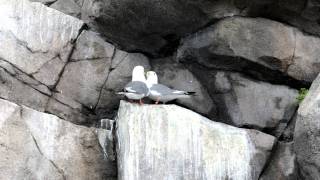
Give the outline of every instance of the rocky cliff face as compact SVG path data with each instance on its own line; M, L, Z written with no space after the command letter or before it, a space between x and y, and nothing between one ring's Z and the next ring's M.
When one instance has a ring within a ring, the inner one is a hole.
M160 1L152 0L0 0L0 153L0 179L118 179L233 179L245 180L304 179L320 179L318 152L320 145L318 141L317 100L320 66L319 44L320 40L319 10L320 4L317 0L288 1L280 0L251 1L239 0ZM114 94L130 81L133 67L138 65L156 71L160 82L173 88L198 92L191 99L181 99L162 106L148 105L140 106L124 102ZM299 105L297 100L299 88L308 88L313 83L306 99Z

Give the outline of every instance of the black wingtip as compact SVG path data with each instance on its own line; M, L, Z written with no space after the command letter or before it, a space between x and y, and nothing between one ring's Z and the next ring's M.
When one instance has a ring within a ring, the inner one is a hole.
M187 95L194 95L195 97L196 93L196 92L189 91L189 92L184 93Z

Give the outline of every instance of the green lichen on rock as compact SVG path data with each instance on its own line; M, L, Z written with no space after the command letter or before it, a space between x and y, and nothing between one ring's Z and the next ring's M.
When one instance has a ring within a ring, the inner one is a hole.
M299 94L296 99L298 100L296 101L300 104L306 96L308 92L308 89L304 88L302 88L299 90Z

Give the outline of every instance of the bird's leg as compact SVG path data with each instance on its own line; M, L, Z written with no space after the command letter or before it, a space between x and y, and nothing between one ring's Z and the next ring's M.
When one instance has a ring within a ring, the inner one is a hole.
M139 101L140 106L141 105L143 105L144 104L141 98Z
M161 98L157 98L155 104L158 104L160 99Z

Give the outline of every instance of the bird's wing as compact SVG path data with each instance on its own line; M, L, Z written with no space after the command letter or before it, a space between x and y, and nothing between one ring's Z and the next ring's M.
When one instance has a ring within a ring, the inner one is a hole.
M146 94L148 93L148 89L147 85L143 82L139 81L133 81L129 83L125 86L124 90L128 92L140 94Z

